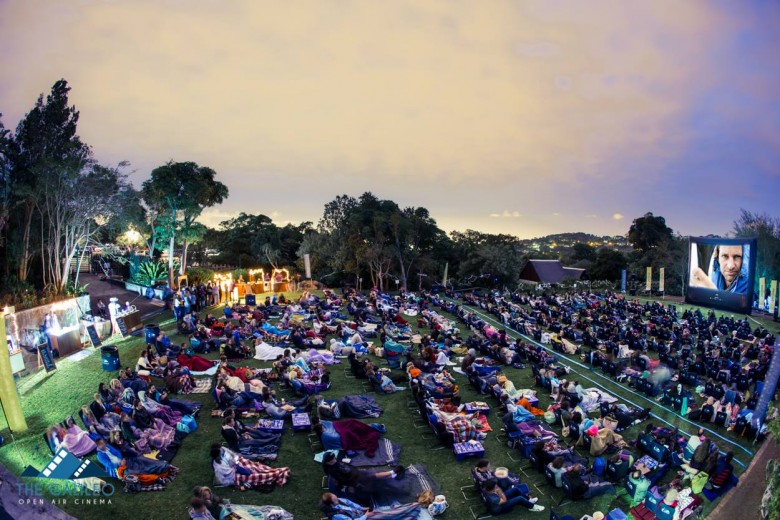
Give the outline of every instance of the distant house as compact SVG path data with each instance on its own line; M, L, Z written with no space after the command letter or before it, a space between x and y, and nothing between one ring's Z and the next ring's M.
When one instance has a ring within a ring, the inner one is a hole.
M585 269L566 267L561 264L559 260L529 260L521 272L519 276L520 281L536 283L553 284L558 284L565 280L583 280L587 279Z

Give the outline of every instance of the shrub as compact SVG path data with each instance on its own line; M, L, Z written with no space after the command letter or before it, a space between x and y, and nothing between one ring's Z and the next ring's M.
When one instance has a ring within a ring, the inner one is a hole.
M167 280L167 264L160 261L148 261L146 262L142 262L138 267L135 277L132 281L140 285L153 287L158 283Z
M187 270L187 274L189 283L192 284L206 283L209 281L213 280L214 275L214 271L210 269L202 267L192 267Z

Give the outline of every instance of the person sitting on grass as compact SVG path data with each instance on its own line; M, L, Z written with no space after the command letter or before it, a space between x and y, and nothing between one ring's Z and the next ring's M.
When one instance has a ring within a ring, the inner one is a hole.
M495 479L489 479L482 484L482 495L491 514L497 515L511 512L516 505L521 505L534 512L544 511L544 507L536 503L538 498L529 498L527 494L523 494L519 488L513 487L509 488L506 492L502 490Z
M374 518L378 520L391 518L397 520L416 520L421 515L421 505L416 502L400 505L388 510L378 511L374 512L350 500L338 497L332 493L327 492L322 495L319 505L320 511L330 520L357 520L370 519Z
M563 484L562 481L562 476L566 473L568 468L565 464L563 457L557 456L552 462L547 465L547 467L552 473L554 475L555 485L556 488L561 488Z
M522 484L518 476L509 472L507 468L500 467L495 470L491 468L490 463L488 459L481 459L472 470L472 478L477 485L481 487L487 480L495 479L500 488L506 492L512 488L520 488L530 499L530 495L526 494L527 487Z
M258 436L255 436L247 430L240 434L237 429L235 417L229 415L223 419L223 424L221 429L221 433L231 450L251 458L257 458L261 456L270 456L277 453L281 442L281 434L256 431L253 432Z
M189 516L191 520L215 520L220 517L214 517L208 508L206 502L197 496L193 496L190 500L190 505L188 509Z
M278 400L272 391L266 387L268 391L264 391L263 396L262 406L266 413L273 419L284 419L294 413L309 413L313 407L313 403L311 396L307 396L297 401L287 403L284 399Z
M167 478L178 472L179 469L165 461L157 460L142 456L128 457L123 457L120 451L112 446L108 445L104 439L100 438L96 441L97 449L97 457L98 461L105 469L110 476L117 478L123 478L123 475L153 475L162 478Z
M260 463L251 461L216 443L211 446L210 453L216 481L219 485L228 486L233 485L240 490L255 489L269 491L275 487L281 487L285 485L290 476L290 469L286 467L280 468L273 468Z
M733 465L731 464L734 454L730 449L726 454L718 459L715 467L710 474L710 478L705 487L715 490L720 490L728 485L732 477L734 470Z
M148 397L160 404L170 407L174 410L186 415L197 415L202 405L194 401L171 398L167 388L161 391L156 388L156 385L153 384L149 386Z
M142 391L137 394L136 407L137 409L139 404L149 412L153 417L158 418L170 426L175 427L181 420L184 415L180 412L174 410L170 407L159 403L147 397L146 391Z
M377 371L369 370L367 372L367 376L374 379L384 393L392 393L405 390L405 387L396 386L392 380L383 372L381 370Z
M221 509L225 503L219 496L215 495L209 487L205 486L196 486L193 491L193 496L201 500L213 517L219 519L221 516Z
M122 411L120 415L120 428L123 438L134 445L136 450L145 454L155 450L166 451L172 444L176 445L186 434L179 432L173 427L167 425L160 419L152 418L142 407L137 409L132 417Z
M278 434L264 431L254 427L250 427L241 422L236 415L236 408L230 407L223 412L223 421L228 418L232 418L233 420L232 424L236 432L241 438L248 439L262 440L268 442L273 442L278 441Z
M567 471L563 477L569 481L572 497L574 500L583 499L587 499L604 494L615 492L614 486L610 482L601 481L598 476L592 473L586 474L583 471L583 466L580 464L573 464Z

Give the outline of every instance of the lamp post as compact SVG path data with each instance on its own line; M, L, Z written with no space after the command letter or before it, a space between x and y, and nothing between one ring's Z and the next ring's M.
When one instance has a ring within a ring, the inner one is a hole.
M395 280L396 288L396 292L398 293L399 286L400 280L396 278Z

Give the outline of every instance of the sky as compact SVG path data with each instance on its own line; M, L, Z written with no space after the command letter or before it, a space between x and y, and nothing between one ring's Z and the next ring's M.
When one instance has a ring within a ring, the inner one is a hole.
M571 231L625 235L633 219L653 211L681 234L726 234L742 209L779 215L780 199L780 2L765 0L682 2L675 0L402 1L344 0L294 2L193 0L0 0L0 110L5 127L14 128L42 92L48 92L55 81L64 77L72 88L69 99L80 110L79 133L102 163L130 162L135 186L147 179L152 169L168 161L192 161L214 168L231 193L227 202L204 213L203 221L212 226L241 212L266 214L280 224L319 220L324 204L343 193L358 196L366 190L404 206L425 206L443 229L508 233L524 238Z

